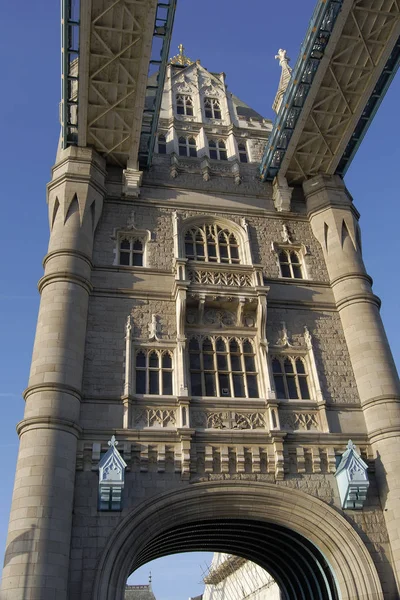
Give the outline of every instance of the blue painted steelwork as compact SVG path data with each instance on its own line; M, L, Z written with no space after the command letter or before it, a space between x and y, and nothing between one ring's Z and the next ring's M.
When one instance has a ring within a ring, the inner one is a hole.
M78 123L77 119L78 111L78 87L79 83L78 76L79 40L79 13L80 5L79 0L61 0L61 10L62 18L61 22L62 32L62 92L61 109L62 147L65 148L70 145L76 145L78 141Z
M281 106L276 118L269 142L266 147L260 167L260 176L263 181L272 180L278 172L308 94L329 40L342 5L344 0L319 0L312 16L306 36L300 49L300 53L292 73L290 81L283 98Z
M156 135L164 85L174 19L175 15L177 0L167 0L157 4L156 14L153 38L152 55L149 66L148 77L148 83L146 90L145 106L143 116L139 150L139 168L144 169L150 167L154 150Z
M337 174L344 176L352 161L386 93L400 65L400 36L395 46L392 51L369 99L349 141L336 170Z

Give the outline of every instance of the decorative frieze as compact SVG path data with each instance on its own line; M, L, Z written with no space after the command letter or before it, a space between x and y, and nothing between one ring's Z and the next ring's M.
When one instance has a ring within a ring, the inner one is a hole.
M266 420L263 412L249 412L245 411L241 412L229 411L222 411L218 412L210 411L203 411L193 410L191 413L191 425L195 427L211 429L238 429L242 430L251 429L266 429Z
M147 408L145 409L136 409L134 420L134 425L136 428L147 427L176 427L176 415L175 410L171 409L153 408Z
M280 416L281 427L284 429L290 429L294 431L299 430L307 431L320 429L318 419L318 414L315 412L297 412L281 411Z
M192 283L204 285L218 285L240 287L252 286L252 274L248 273L243 273L224 271L218 271L196 270L190 269L188 273L189 279Z

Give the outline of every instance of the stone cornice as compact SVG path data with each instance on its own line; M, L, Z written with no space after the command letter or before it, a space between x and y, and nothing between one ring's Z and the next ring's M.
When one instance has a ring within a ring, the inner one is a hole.
M79 425L72 421L58 418L41 416L25 419L24 419L17 424L17 434L20 436L27 431L41 429L54 429L63 431L71 434L80 439L83 430Z
M54 250L46 254L43 259L42 263L44 268L45 268L47 262L54 257L61 256L75 256L81 259L86 262L91 269L93 268L93 263L90 257L86 254L78 250L65 248L65 249L61 248L61 249Z
M81 276L68 272L59 272L46 275L41 278L38 283L38 289L41 294L43 290L47 285L51 285L53 283L63 282L72 283L81 286L89 295L93 289L91 282L87 279Z
M29 396L35 393L45 392L49 392L66 393L73 396L81 402L82 396L81 391L78 389L63 383L53 382L47 382L45 383L36 384L27 387L24 391L22 395L25 401L27 400Z

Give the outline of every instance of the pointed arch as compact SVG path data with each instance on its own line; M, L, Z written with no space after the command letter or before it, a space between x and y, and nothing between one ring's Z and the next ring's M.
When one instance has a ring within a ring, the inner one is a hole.
M56 197L53 208L52 216L51 221L50 228L52 231L55 221L60 205L58 198Z
M66 214L64 224L75 214L78 213L78 215L80 214L78 198L76 194L73 197Z

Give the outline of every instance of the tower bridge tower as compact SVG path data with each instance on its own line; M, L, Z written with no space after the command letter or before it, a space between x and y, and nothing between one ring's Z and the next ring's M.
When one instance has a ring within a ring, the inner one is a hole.
M153 558L175 552L206 549L239 555L264 567L276 581L284 599L396 600L397 596L396 525L400 509L398 493L399 383L378 312L378 302L363 264L357 211L339 176L317 176L294 190L289 208L270 182L261 182L257 169L273 125L227 90L224 73L214 73L185 56L183 47L168 64L152 168L140 176L88 147L71 146L59 151L48 193L50 240L40 284L41 300L24 420L17 426L21 439L2 588L3 600L122 600L128 574Z

